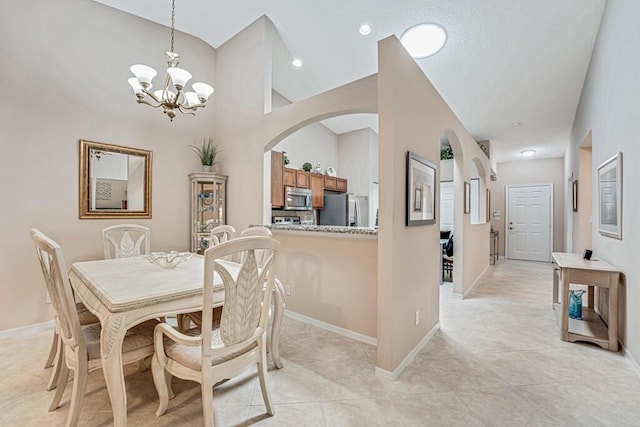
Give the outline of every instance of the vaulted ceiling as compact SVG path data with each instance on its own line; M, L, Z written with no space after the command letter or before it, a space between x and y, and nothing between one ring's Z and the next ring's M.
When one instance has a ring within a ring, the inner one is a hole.
M449 39L443 49L431 57L416 61L476 140L492 140L492 152L499 161L517 160L525 148L535 148L537 158L562 156L566 146L606 0L325 0L321 2L306 2L298 0L246 0L231 2L204 0L176 0L176 29L200 38L214 47L218 47L260 16L267 15L279 31L291 54L303 60L303 66L295 71L297 84L285 84L283 79L274 78L274 89L293 102L377 72L376 41L394 34L399 37L408 28L423 22L436 22L446 29ZM107 5L165 25L170 25L170 0L95 0ZM360 116L351 119L326 122L338 133L366 126L377 126L375 118ZM359 34L358 29L365 22L373 29L367 37ZM284 71L290 64L277 64Z

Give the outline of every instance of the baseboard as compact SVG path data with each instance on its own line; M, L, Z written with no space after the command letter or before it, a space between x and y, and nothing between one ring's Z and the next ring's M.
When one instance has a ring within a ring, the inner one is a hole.
M47 326L49 325L53 327L55 323L54 324L54 320L48 320L50 321L46 321L18 327L0 331L0 336L29 328L36 326Z
M490 265L486 265L488 266L483 270L481 274L476 277L476 278L469 288L462 294L461 299L463 299L467 297L469 293L471 293L480 282L480 280L485 274L488 270Z
M399 365L392 371L385 370L376 366L375 370L375 374L378 378L389 381L395 381L399 376L411 363L422 348L430 341L433 336L440 328L440 322L438 321L426 335L421 340L407 355Z
M627 348L623 346L623 350L625 358L634 369L639 376L640 374L640 364L634 359L633 355L629 352Z
M318 320L314 318L291 311L287 309L285 311L285 316L286 316L304 323L310 324L335 333L370 345L377 346L377 339L366 335L362 334L331 324Z

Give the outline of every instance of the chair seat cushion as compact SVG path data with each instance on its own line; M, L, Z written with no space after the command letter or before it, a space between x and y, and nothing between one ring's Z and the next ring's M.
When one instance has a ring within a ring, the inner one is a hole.
M180 364L194 370L201 370L201 346L188 346L177 343L165 336L164 345L166 355ZM256 347L257 343L254 341L248 343L245 347L241 348L235 352L215 351L212 356L212 366L234 358ZM211 332L212 336L212 346L220 346L224 345L220 336L220 330L217 328ZM181 333L190 336L199 336L201 332L199 328L193 328Z
M154 332L154 328L160 321L152 319L135 326L127 330L122 346L122 352L124 353L144 348L149 347L151 353L153 352ZM83 333L88 354L89 360L99 359L101 357L100 352L100 339L101 327L99 323L81 328Z
M76 308L78 315L80 325L89 325L97 323L100 323L99 319L93 314L81 303L76 303Z

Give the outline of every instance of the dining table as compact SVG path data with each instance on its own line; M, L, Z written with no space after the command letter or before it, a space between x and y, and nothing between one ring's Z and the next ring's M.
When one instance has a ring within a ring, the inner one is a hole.
M122 343L128 329L146 320L195 311L202 310L203 298L204 256L194 254L190 259L173 268L163 268L156 264L148 262L144 256L125 258L77 262L72 264L69 274L70 281L77 297L88 309L99 318L101 325L101 334L100 338L102 366L108 392L112 407L115 426L125 426L127 417L127 402L122 359ZM273 315L269 346L270 353L276 368L284 367L279 355L279 336L284 311L285 295L283 285L276 279L272 296ZM224 306L224 288L221 278L214 274L214 307ZM225 260L216 260L226 267L233 276L237 275L241 264Z

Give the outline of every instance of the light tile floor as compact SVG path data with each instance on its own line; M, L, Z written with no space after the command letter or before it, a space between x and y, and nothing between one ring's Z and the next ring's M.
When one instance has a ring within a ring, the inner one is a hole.
M276 412L274 417L266 416L254 369L215 388L214 399L216 426L259 424L281 426L373 426L377 425L480 426L605 426L640 425L640 377L620 353L612 353L591 345L561 342L551 307L551 264L501 261L490 268L470 297L464 300L452 299L450 283L441 288L441 328L396 382L387 382L374 377L375 348L285 317L281 345L285 366L283 370L270 369L269 381ZM63 406L53 413L46 412L53 392L46 392L45 387L50 371L42 368L50 344L51 326L37 325L0 334L0 426L46 426L64 425L68 410L69 386L63 400ZM201 391L197 384L174 379L176 396L164 417L155 417L157 398L150 371L138 372L135 366L126 367L129 426L173 425L201 425ZM80 424L88 426L112 425L111 409L101 371L90 373Z

